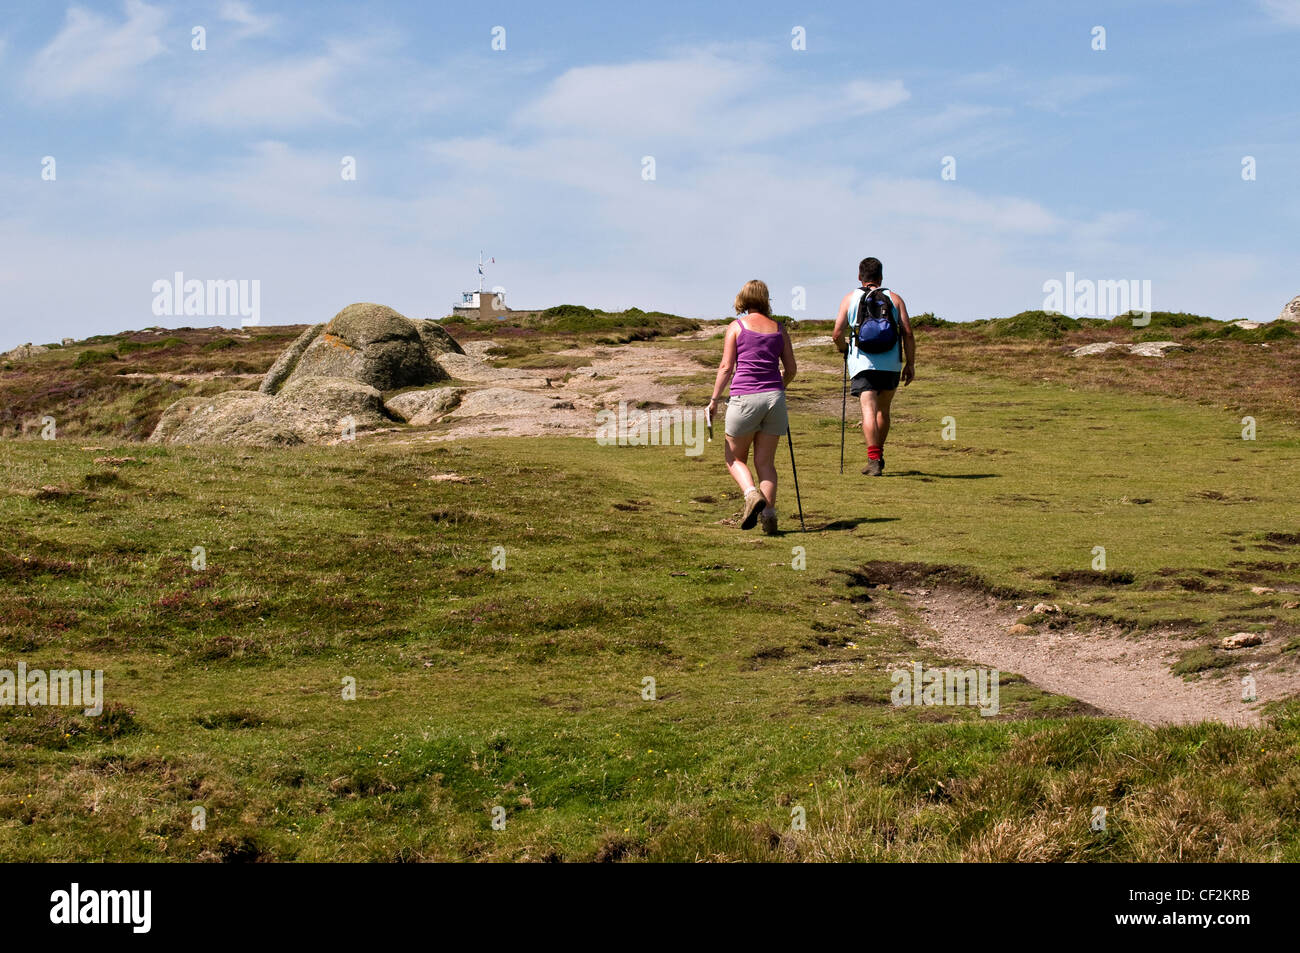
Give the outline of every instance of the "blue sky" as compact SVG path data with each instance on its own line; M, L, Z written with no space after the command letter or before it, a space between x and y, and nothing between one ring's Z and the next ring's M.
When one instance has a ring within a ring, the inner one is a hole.
M1049 279L1150 280L1154 308L1270 321L1300 289L1300 99L1294 67L1300 42L1300 0L1052 2L888 4L513 4L189 2L0 3L0 347L156 325L238 324L236 317L155 318L153 282L172 277L260 280L263 325L323 321L354 300L381 301L412 317L441 316L474 279L479 248L497 259L488 276L518 309L569 302L722 317L743 281L760 276L772 287L776 311L792 311L792 288L806 288L806 318L832 316L863 255L877 255L912 309L962 321L1042 307ZM341 178L343 156L356 157L356 181ZM1242 180L1242 157L1255 157L1256 180ZM193 27L206 30L206 50L191 49ZM956 179L941 178L944 156L955 158ZM44 156L55 158L55 180L41 178ZM496 26L505 28L505 50L491 49ZM654 156L655 179L643 178L643 156ZM806 50L792 49L794 27L805 31ZM1105 50L1093 50L1095 26L1105 28Z

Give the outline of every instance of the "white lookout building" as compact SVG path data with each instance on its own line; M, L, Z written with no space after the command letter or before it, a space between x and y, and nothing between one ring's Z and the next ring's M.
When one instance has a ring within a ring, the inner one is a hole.
M481 251L478 266L478 289L461 293L461 300L453 306L452 313L459 316L480 318L501 317L510 312L506 304L504 288L493 291L484 290L485 274L483 256ZM489 264L494 263L495 259L491 258Z

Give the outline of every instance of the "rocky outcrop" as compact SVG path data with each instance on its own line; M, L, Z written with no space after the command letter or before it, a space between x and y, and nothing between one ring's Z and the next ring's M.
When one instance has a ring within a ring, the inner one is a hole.
M1071 352L1073 357L1082 357L1119 351L1134 355L1149 357L1162 357L1173 351L1191 351L1192 347L1173 341L1144 342L1132 344L1111 341L1109 342L1099 342L1079 347Z
M1300 322L1300 296L1297 296L1283 308L1277 320L1292 323Z
M1099 342L1086 345L1074 349L1071 356L1078 357L1107 353L1113 351L1128 351L1128 345L1118 342L1109 341L1107 342Z
M36 345L29 343L15 347L7 352L0 353L0 360L25 359L38 354L47 352L49 348L43 345Z
M490 416L509 416L539 413L552 410L573 409L574 403L538 393L499 387L490 387L484 389L472 391L465 395L450 416L457 417Z
M275 394L291 380L315 377L349 378L360 381L382 392L408 387L419 387L448 379L449 375L438 363L438 357L447 353L463 353L458 343L440 326L431 321L414 321L385 306L371 303L359 303L347 306L327 323L309 328L287 348L264 378L260 389L262 393Z
M465 352L459 343L441 325L434 321L426 319L415 323L420 336L431 356L437 361L438 355L453 354L464 355Z
M340 442L366 431L392 426L397 420L426 425L456 406L462 392L454 387L403 392L385 406L383 392L432 384L450 378L438 362L439 357L464 355L461 346L435 321L413 321L384 306L364 302L346 307L329 322L310 326L282 352L255 391L232 391L208 397L188 397L171 404L164 412L149 441L157 443L223 443L266 446Z
M307 443L334 443L349 439L357 433L391 425L378 391L356 380L322 377L289 382L277 396L251 391L231 391L209 397L188 397L169 405L149 440L154 443L200 444L205 443L239 444L257 446L286 446Z
M1130 354L1149 357L1162 357L1171 352L1178 351L1192 351L1192 347L1173 341L1160 341L1156 342L1144 342L1131 345L1129 349Z
M308 328L283 351L262 380L259 390L263 394L273 395L279 391L299 361L304 351L316 338L326 325L322 323Z
M464 393L464 389L451 387L438 387L427 389L408 391L388 400L386 406L389 412L411 425L422 426L432 423L457 406Z

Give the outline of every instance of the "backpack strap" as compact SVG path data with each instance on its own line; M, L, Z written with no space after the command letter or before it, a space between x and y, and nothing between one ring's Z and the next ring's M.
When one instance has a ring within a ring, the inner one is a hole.
M861 292L854 309L854 315L857 320L848 322L848 337L850 349L856 353L858 349L857 332L858 323L861 318L861 309L862 303L869 292L860 286L855 291ZM847 362L848 352L846 349L845 356Z

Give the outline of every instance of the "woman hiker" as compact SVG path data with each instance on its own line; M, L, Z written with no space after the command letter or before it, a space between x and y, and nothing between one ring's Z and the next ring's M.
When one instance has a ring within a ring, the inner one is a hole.
M796 375L796 364L789 335L784 325L772 319L768 286L758 279L747 282L736 297L734 306L738 317L727 327L722 356L709 405L710 417L715 413L722 391L731 383L725 422L725 459L729 472L745 496L741 529L751 529L761 518L763 531L769 535L777 533L775 459L780 439L789 429L784 389ZM752 479L747 460L752 443L758 484Z

